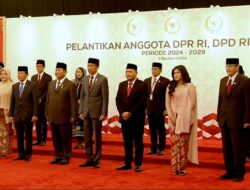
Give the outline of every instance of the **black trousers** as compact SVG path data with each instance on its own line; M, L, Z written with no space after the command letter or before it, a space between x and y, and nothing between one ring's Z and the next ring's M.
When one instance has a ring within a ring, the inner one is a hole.
M142 121L136 121L136 119L131 120L131 119L127 120L122 120L121 124L122 126L122 132L124 144L125 156L125 164L127 165L131 165L133 158L133 145L135 148L135 164L136 166L140 166L142 165L144 146L143 142L144 126L144 120Z
M32 135L33 123L30 121L17 121L19 122L15 122L15 126L17 135L17 144L18 152L20 157L27 156L31 156L32 154ZM25 142L26 140L25 145L26 145L24 148L24 140ZM25 140L24 139L25 137Z
M41 141L46 142L47 138L47 120L45 116L44 112L40 112L42 113L39 113L38 118L37 125L36 123L36 128L37 142L40 143Z
M244 177L244 176L246 172L245 168L246 156L246 150L247 146L246 139L247 136L246 129L242 128L238 129L230 129L227 124L226 122L222 128L221 127L222 137L222 146L223 150L224 160L225 167L227 172L238 177Z
M51 123L51 130L53 143L55 154L55 158L58 159L65 159L70 160L72 148L72 123L64 124L59 124Z
M153 114L149 114L148 117L150 133L151 143L151 150L155 152L157 151L157 147L158 149L158 150L162 151L165 149L166 143L166 136L165 121L165 117L163 114L157 115ZM157 142L159 138L159 143L157 146Z
M100 163L101 154L102 150L102 121L99 121L99 118L91 118L88 116L84 118L84 135L85 147L87 159L88 162L91 162ZM93 154L93 139L94 137L95 145L95 154Z
M245 130L247 130L247 139L246 137L247 143L247 149L246 156L249 157L250 157L250 129L249 128Z

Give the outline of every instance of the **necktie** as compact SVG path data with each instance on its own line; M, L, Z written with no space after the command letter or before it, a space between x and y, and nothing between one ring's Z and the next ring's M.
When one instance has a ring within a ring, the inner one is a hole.
M92 88L93 82L93 78L95 77L91 76L90 75L90 79L88 89L90 90Z
M128 85L127 92L127 96L129 96L131 92L133 83L131 82L129 82Z
M21 98L22 96L22 95L24 88L24 84L25 83L21 82L19 88L19 94Z
M56 90L58 90L60 86L61 82L59 81L58 80Z
M157 78L155 76L151 87L151 92L153 92L157 81Z
M41 75L39 73L38 77L38 81L39 83L41 79Z
M227 85L227 86L226 90L227 88L227 94L229 95L231 91L232 87L232 80L230 79Z

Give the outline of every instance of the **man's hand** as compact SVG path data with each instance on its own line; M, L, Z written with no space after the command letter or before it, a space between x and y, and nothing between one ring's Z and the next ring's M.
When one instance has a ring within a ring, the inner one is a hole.
M33 116L31 120L33 122L37 122L38 118L37 116Z
M250 128L250 123L244 123L243 129L244 128Z
M129 112L123 112L122 114L122 118L125 120L127 120L131 117L131 113Z
M79 117L80 119L84 120L84 118L83 114L80 114Z
M99 121L104 121L107 117L103 115L101 115L99 119Z
M14 121L13 117L9 117L9 120L12 124Z

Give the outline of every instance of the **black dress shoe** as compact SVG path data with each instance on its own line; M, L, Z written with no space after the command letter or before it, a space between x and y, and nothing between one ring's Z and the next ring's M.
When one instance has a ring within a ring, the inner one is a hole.
M235 175L228 173L226 173L224 174L218 178L222 180L228 180L236 178L235 177Z
M21 160L24 160L26 158L23 156L19 156L13 159L15 161Z
M159 150L158 153L158 155L164 155L164 151L163 150Z
M68 163L70 162L66 159L61 159L59 163L57 164L62 165L70 164Z
M131 165L129 165L125 164L121 166L117 168L115 169L117 170L127 170L132 169Z
M94 162L88 162L88 161L84 163L79 165L79 167L87 167L94 166Z
M30 161L31 159L31 155L26 155L24 159L26 160L24 161Z
M60 164L58 163L62 160L60 159L55 159L51 161L50 160L49 164Z
M93 168L96 168L97 169L101 167L100 163L96 162L95 164L94 162Z
M40 146L45 146L46 144L46 142L42 141L41 142L41 143L37 145Z
M149 150L151 151L147 152L148 155L157 154L157 151Z
M233 182L242 182L244 179L244 177L237 177L233 179Z
M142 167L138 165L135 167L135 172L141 172L142 171Z
M34 144L32 145L36 146L40 145L41 142L32 143Z

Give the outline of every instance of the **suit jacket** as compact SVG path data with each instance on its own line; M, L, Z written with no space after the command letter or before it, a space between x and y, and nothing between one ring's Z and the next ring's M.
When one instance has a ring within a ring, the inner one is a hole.
M139 121L142 122L145 118L145 112L148 94L147 86L146 83L138 79L137 79L134 84L131 91L129 96L127 96L128 81L124 81L120 83L116 97L116 104L118 111L120 115L120 122L124 121L123 120L121 116L123 112L129 112L131 113L131 117L130 119L134 120L134 119Z
M30 122L32 118L32 116L37 116L38 114L38 102L37 89L35 83L34 83L31 81L27 80L23 90L22 97L20 97L19 92L19 88L20 82L16 83L12 86L11 100L9 113L9 117L14 117L14 121L17 122L22 121L26 122Z
M39 103L39 107L38 109L39 113L42 112L44 112L45 108L46 99L47 95L48 87L49 83L52 79L51 75L48 74L44 72L44 73L41 79L40 78L40 82L38 82L38 74L34 75L31 77L31 81L35 82L37 85L38 93Z
M54 80L49 83L48 91L46 101L46 109L45 114L47 118L48 122L58 124L65 124L70 123L71 117L76 118L77 116L77 100L76 87L75 83L71 81L66 78L60 86L56 90L56 84L57 80Z
M170 80L164 77L160 76L160 77L155 86L153 93L153 100L150 100L151 89L152 77L145 79L145 83L147 84L148 90L147 109L147 113L148 115L152 114L159 115L163 115L163 114L166 109L165 104L166 95L166 91L167 87L170 82Z
M227 82L229 78L228 76L221 79L220 84L218 103L217 112L217 119L219 123L219 126L222 127L226 121L229 128L242 128L244 123L250 123L250 90L249 86L250 83L248 78L240 74L238 74L235 79L234 83L232 86L231 93L228 95L226 90Z
M106 116L108 115L108 111L109 93L108 81L106 77L100 74L97 74L97 75L90 90L88 88L90 76L89 75L85 77L84 76L83 83L80 101L79 114L83 114L84 118L85 117L89 114L90 119L91 118L98 118L102 115Z

